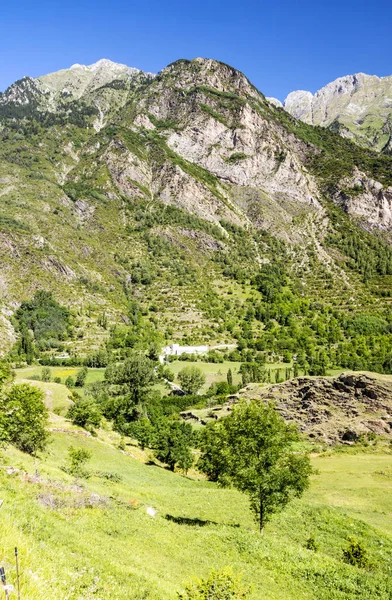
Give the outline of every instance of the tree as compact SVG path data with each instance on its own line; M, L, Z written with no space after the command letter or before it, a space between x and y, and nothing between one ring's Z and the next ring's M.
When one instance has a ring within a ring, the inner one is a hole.
M92 398L81 398L78 394L74 393L72 394L74 403L70 407L67 413L67 418L71 419L74 424L80 427L89 428L99 427L102 419L102 414L100 408Z
M75 386L78 387L83 387L86 381L88 371L87 367L84 367L76 373Z
M187 395L196 394L205 383L206 378L200 369L194 366L187 366L181 370L178 374L178 378L180 382L182 388Z
M272 405L264 405L254 399L248 403L244 400L227 417L207 426L201 435L201 445L202 455L197 466L210 477L224 486L232 486L249 495L252 510L259 523L260 531L275 512L284 508L292 498L300 496L308 486L311 468L308 456L295 453L291 444L299 439L298 430L291 424L287 424Z
M41 373L41 380L44 382L50 382L51 380L51 371L49 367L43 367Z
M13 372L9 363L2 361L0 361L0 391L6 386L12 383L14 379L14 372Z
M47 411L43 399L44 396L42 391L35 387L27 384L20 384L12 387L0 396L0 413L2 417L0 424L0 439L14 445L21 450L30 454L34 454L45 449L48 437L46 430L47 422Z
M105 371L105 376L106 380L109 385L109 393L112 399L109 409L110 415L118 421L122 421L129 422L135 420L140 414L149 397L152 386L155 381L154 362L142 354L134 352L123 364L112 364L107 367Z
M230 387L233 385L233 377L231 368L229 368L227 372L227 382Z
M183 422L175 421L164 421L163 426L159 427L156 436L155 446L156 446L155 454L158 459L168 465L170 470L174 471L176 465L186 473L193 464L193 460L190 448L192 437L192 426Z

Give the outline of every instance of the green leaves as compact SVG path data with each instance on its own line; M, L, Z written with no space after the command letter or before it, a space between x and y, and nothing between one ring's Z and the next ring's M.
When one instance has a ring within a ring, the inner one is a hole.
M189 395L197 393L201 388L204 384L206 380L205 376L199 368L192 366L187 366L182 369L178 374L178 378L182 387L185 393Z
M301 495L307 487L311 469L308 456L293 453L292 444L299 439L298 432L294 426L286 423L272 405L265 406L254 400L248 403L243 401L232 413L215 424L207 426L201 437L202 456L198 464L199 468L213 480L224 486L232 485L249 496L252 510L259 521L260 530L273 514L283 508L293 498Z
M30 454L34 454L45 449L48 436L46 431L47 419L47 411L43 399L43 392L37 388L26 384L14 385L9 391L0 397L0 413L2 417L0 421L0 440L8 442L14 445L21 450Z
M178 595L179 600L239 600L248 598L251 590L248 586L243 584L240 577L235 576L231 569L227 568L219 571L215 570L211 571L207 578L194 581L186 586L185 593Z

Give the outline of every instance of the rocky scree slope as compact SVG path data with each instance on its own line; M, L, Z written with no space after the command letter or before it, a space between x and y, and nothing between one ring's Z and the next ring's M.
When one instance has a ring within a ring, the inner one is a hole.
M323 241L336 227L330 218L329 202L334 202L371 231L383 230L388 237L392 224L391 205L392 161L362 149L331 132L302 123L267 101L242 73L227 65L210 59L179 60L154 76L103 60L89 67L79 66L35 80L28 77L16 83L0 96L0 166L2 294L3 317L6 321L10 311L39 287L54 290L68 305L79 307L95 306L97 311L106 310L111 320L119 320L130 297L168 306L178 327L179 313L188 315L188 320L204 321L199 299L213 293L214 281L222 276L221 264L235 259L249 276L263 263L272 260L277 239L286 243L293 264L309 265L309 253L334 276L343 278L341 266ZM158 284L147 293L139 281L152 279L142 274L155 269ZM94 332L91 323L84 327Z

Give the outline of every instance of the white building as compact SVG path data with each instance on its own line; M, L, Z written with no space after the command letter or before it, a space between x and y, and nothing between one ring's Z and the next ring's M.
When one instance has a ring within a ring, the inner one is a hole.
M160 362L164 361L165 357L170 356L180 356L183 354L205 354L209 352L209 347L205 345L195 346L181 346L178 344L172 344L167 346L162 349L162 353L160 357Z

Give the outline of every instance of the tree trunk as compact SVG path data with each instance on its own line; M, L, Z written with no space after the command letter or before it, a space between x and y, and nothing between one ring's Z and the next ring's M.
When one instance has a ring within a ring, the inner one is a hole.
M260 532L261 534L264 526L264 512L263 501L262 496L260 491L259 502L259 526Z

